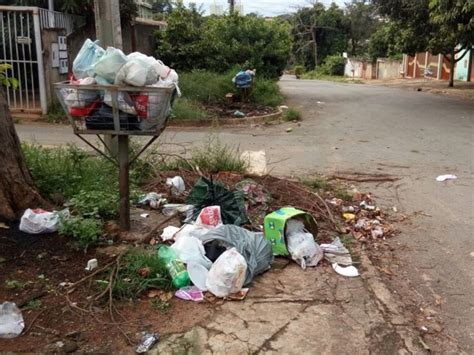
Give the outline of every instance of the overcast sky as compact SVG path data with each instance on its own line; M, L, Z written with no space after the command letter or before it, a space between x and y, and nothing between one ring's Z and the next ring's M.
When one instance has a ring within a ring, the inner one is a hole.
M296 8L308 4L308 0L240 0L242 1L245 13L256 12L265 16L273 16L295 11ZM202 3L207 13L209 10L209 5L214 3L214 1L218 4L224 5L224 9L228 8L228 0L193 0L195 1L185 0L184 3L195 2L198 6ZM334 0L339 6L343 6L345 0ZM320 2L326 5L330 4L332 0L320 0Z

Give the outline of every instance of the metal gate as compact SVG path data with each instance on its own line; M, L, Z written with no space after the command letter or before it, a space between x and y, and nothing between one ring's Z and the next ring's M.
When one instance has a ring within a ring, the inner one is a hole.
M39 16L38 8L22 7L14 7L2 6L0 9L0 25L2 32L0 36L0 62L12 65L6 75L18 79L19 85L17 89L9 88L6 89L6 94L9 106L14 111L47 113L47 109L44 74Z

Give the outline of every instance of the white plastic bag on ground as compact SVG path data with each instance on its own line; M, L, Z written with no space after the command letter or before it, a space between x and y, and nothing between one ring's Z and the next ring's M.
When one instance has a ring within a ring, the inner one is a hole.
M0 338L14 338L20 335L24 328L25 323L22 314L20 310L15 303L9 302L5 302L0 305Z
M347 248L341 242L339 237L336 237L331 244L322 244L320 246L324 253L324 258L331 263L336 263L345 266L352 266L352 259L350 254Z
M288 250L293 260L295 261L304 269L308 266L316 266L323 257L323 251L315 241L313 235L305 230L303 222L291 218L287 223L287 232L286 236Z
M170 247L177 252L176 253L179 259L186 264L191 263L197 263L202 265L208 269L211 267L212 263L205 255L205 250L202 242L198 239L194 237L184 236L177 239L175 243Z
M93 65L91 69L94 74L106 80L110 83L114 83L117 74L123 65L127 62L127 58L121 50L113 47L108 47L104 55Z
M223 224L222 222L220 206L209 206L202 209L198 216L196 220L196 225L201 227L210 228L215 228Z
M244 283L246 275L247 264L244 258L234 247L222 253L212 266L209 272L206 282L207 289L213 294L218 297L225 297L229 295L240 291Z
M76 79L84 78L90 76L89 73L92 66L105 54L105 50L97 44L98 41L93 42L88 38L84 43L79 52L74 60L73 65L73 72Z
M247 166L246 170L248 174L260 176L268 174L267 167L266 154L264 150L259 151L244 151L241 155L241 159L245 162Z
M50 212L40 209L27 209L21 218L19 229L24 232L31 234L52 233L58 231L59 221L59 214L56 212Z
M171 191L174 196L180 196L185 190L185 184L183 178L179 176L176 176L172 178L167 178L166 183L166 185L170 187Z
M209 232L209 229L202 226L198 226L194 224L184 224L179 231L175 233L174 237L175 241L182 237L194 237L198 238L204 235Z

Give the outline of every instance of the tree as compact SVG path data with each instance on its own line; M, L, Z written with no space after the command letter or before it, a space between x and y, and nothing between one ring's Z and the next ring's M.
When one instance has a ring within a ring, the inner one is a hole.
M346 4L345 14L347 18L349 31L348 35L349 37L349 52L352 57L366 55L368 48L367 49L368 40L375 31L378 26L379 22L374 15L375 11L373 5L364 1L351 0L353 2Z
M19 217L19 214L27 208L44 207L49 206L38 193L24 161L19 139L16 133L13 122L5 96L3 86L15 85L13 81L5 76L5 72L9 66L0 64L0 220L5 220L10 221Z
M449 86L453 87L454 79L454 68L457 61L461 60L462 56L456 57L456 55L474 44L474 2L469 0L373 0L380 14L387 17L399 31L396 40L396 46L405 53L412 55L420 51L430 51L435 54L442 54L451 64Z

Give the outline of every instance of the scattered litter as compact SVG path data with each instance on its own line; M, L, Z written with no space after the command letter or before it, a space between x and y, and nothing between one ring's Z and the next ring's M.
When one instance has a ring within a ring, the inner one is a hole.
M179 260L186 264L191 262L200 264L209 269L213 263L205 256L205 251L202 241L194 237L183 236L178 238L174 244L170 248L174 250Z
M376 209L376 207L372 205L367 204L367 202L366 201L362 201L359 206L362 208L366 209L367 210L372 211Z
M179 196L183 194L185 190L185 184L183 178L179 176L175 176L175 177L167 179L166 183L171 189L172 194L175 196Z
M188 286L182 288L177 291L176 290L175 296L183 300L190 300L195 302L199 302L204 300L204 296L203 293L198 287L194 286Z
M164 241L172 240L177 232L181 229L180 228L173 226L169 226L164 228L162 233L161 235L161 239Z
M436 181L441 182L448 180L452 180L457 179L457 176L452 174L448 174L444 175L439 175L436 179Z
M239 292L232 294L231 294L224 298L226 299L240 301L245 299L249 291L249 288L242 288Z
M346 266L352 266L352 259L350 254L347 248L341 242L339 237L336 237L331 244L321 244L320 246L324 253L324 258L333 264L334 263L340 264Z
M341 199L335 197L331 199L326 199L326 202L331 205L337 207L338 207L342 205L344 201Z
M209 272L207 268L201 264L199 263L189 262L187 265L187 269L189 276L190 279L193 284L202 291L207 291L206 281Z
M293 131L293 129L294 128L290 127L286 129L286 132L289 133Z
M208 228L194 224L184 224L174 236L174 239L177 240L183 236L200 238L200 237L209 232L210 228Z
M306 266L316 266L323 257L323 251L315 241L313 235L305 229L303 222L291 218L287 223L286 231L286 235L288 250L293 260L297 262L301 267L302 269L306 269Z
M428 332L428 328L425 326L421 326L420 329L425 332Z
M383 236L384 234L383 228L379 226L372 229L371 234L373 238L378 238Z
M52 233L58 231L59 221L59 213L55 211L53 212L49 212L42 209L26 209L21 219L19 229L24 232L31 234ZM60 213L68 214L67 210Z
M321 101L316 101L318 102L316 103L321 105L325 103Z
M343 213L343 218L347 221L352 221L356 219L356 215L352 213Z
M286 105L282 105L278 107L282 110L287 110L289 107Z
M5 229L9 229L11 228L4 223L2 221L0 224L0 228Z
M355 211L355 210L354 206L343 206L342 208L342 212L345 213L354 213Z
M247 264L243 256L235 248L231 248L221 255L212 266L207 277L206 284L208 290L217 297L225 297L229 295L240 291L244 284L247 268Z
M15 303L11 302L5 302L0 305L0 338L14 338L20 335L23 330L25 325L24 320L22 314L20 310Z
M240 118L244 118L246 116L245 113L242 112L238 110L236 110L233 114L235 117Z
M211 230L200 238L203 242L205 248L208 243L216 242L226 248L230 248L235 247L240 254L244 257L247 265L247 270L244 285L248 285L256 275L260 274L270 269L273 259L273 254L270 242L264 238L262 233L255 233L234 225L224 225ZM224 254L224 251L215 262Z
M394 213L398 212L398 210L396 206L393 206L392 208L393 212L396 212Z
M136 353L145 353L149 351L158 341L160 336L158 333L145 333L141 339L141 343L137 346L136 351Z
M266 154L264 150L258 151L245 151L241 154L241 158L246 164L246 172L251 175L262 176L268 174L267 167Z
M142 196L138 202L139 205L148 205L152 208L156 209L163 205L167 203L167 199L163 197L165 195L152 192L146 195Z
M145 218L147 218L151 215L148 213L142 213L141 215L140 213L140 217Z
M348 277L355 277L359 276L359 273L357 269L353 266L342 267L337 264L338 263L333 263L332 266L335 272L343 276Z
M209 206L220 206L221 210L221 215L223 224L243 225L249 222L246 212L244 198L241 191L229 191L222 182L210 180L203 177L200 177L191 190L187 199L187 203L194 206L194 216L197 217L202 209Z
M181 213L186 214L186 218L188 218L188 214L192 216L193 209L193 205L179 204L166 204L164 205L163 206L162 213L166 216L170 216L176 213Z
M163 244L158 250L158 257L163 266L166 267L167 270L172 279L172 283L175 288L179 289L188 285L190 281L188 273L184 265L178 258L175 250Z
M88 260L85 270L87 271L91 271L98 267L98 260L96 259L92 259Z

